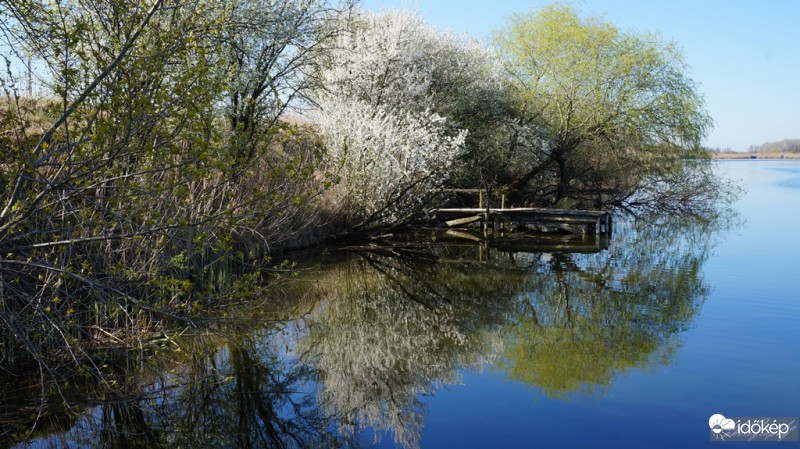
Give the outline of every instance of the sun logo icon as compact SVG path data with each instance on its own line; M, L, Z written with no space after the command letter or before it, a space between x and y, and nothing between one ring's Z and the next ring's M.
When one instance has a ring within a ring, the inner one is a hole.
M714 433L717 434L721 433L724 430L732 430L735 428L735 424L733 420L725 418L722 414L715 414L710 417L709 422L709 426Z

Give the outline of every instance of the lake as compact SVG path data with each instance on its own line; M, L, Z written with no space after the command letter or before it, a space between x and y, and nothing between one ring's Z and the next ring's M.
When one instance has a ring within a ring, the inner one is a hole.
M797 417L800 407L800 161L724 161L717 166L746 189L730 214L714 222L670 218L648 222L618 218L612 238L542 237L500 247L438 241L354 251L337 250L315 257L297 277L275 289L269 306L253 306L252 319L236 327L210 326L202 332L193 330L118 360L109 357L106 384L37 385L38 373L27 383L5 388L3 416L24 415L8 444L18 447L404 447L408 448L565 447L720 447L710 436L709 418L716 413L731 417ZM63 402L62 412L40 413L30 403L39 395ZM773 446L777 443L731 443L745 447ZM24 430L37 422L33 434Z

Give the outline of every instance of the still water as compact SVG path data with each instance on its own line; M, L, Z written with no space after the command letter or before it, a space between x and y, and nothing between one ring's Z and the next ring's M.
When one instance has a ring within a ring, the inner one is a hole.
M537 252L531 243L499 249L470 244L427 244L353 252L334 252L273 294L284 299L267 314L258 314L258 325L240 326L234 338L226 328L173 339L164 346L133 355L110 373L105 385L64 385L59 390L71 409L43 417L22 397L17 408L39 426L26 443L23 429L10 442L20 447L404 447L408 448L567 447L704 447L730 444L755 447L777 443L711 443L708 424L709 416L799 416L800 406L800 163L781 161L720 161L719 168L747 189L731 215L717 221L662 220L655 223L617 220L611 242L560 240ZM26 391L53 390L32 385Z

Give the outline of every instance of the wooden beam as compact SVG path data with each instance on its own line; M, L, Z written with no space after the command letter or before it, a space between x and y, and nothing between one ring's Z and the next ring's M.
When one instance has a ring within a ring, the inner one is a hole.
M445 233L446 235L459 238L464 239L470 240L476 242L482 242L481 238L468 233L456 231L454 230L447 230Z
M453 227L473 223L482 219L480 215L473 216L462 218L446 221L445 224L449 227Z

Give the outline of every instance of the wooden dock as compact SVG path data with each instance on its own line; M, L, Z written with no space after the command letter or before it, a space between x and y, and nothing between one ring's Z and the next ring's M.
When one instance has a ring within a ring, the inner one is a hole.
M484 229L492 229L496 231L501 231L505 229L513 229L521 226L534 231L545 232L563 231L571 233L583 234L612 235L612 221L609 212L597 211L568 210L535 208L486 208L443 208L434 210L435 215L449 227L462 227L475 223L480 223Z

